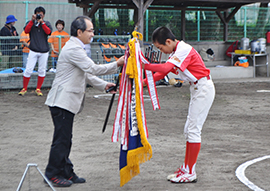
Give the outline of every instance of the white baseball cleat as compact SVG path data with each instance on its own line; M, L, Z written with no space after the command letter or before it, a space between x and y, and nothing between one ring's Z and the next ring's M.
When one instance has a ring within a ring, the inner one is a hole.
M176 177L170 179L171 182L174 183L193 183L197 182L197 177L195 172L191 174L187 173L184 173L180 174L180 173L176 175Z
M179 167L174 173L175 174L171 174L167 176L167 180L169 181L173 178L177 178L176 177L178 174L182 174L187 173L185 171L182 167L182 165L180 169Z

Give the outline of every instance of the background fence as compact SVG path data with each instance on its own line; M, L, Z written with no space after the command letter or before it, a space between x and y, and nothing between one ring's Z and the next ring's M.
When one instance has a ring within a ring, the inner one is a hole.
M93 39L93 43L86 45L86 51L88 56L91 57L94 62L98 64L104 64L115 61L125 53L126 45L130 38L130 35L104 35L100 36L96 35ZM10 49L6 49L9 53L9 55L4 55L0 56L0 89L16 89L22 87L22 73L20 77L17 73L14 77L14 75L9 76L8 74L13 74L14 72L23 73L26 62L24 61L25 53L27 57L27 52L22 52L22 49L18 49L18 51L14 51ZM56 71L53 62L58 57L53 57L50 50L50 55L48 61L47 71L53 73ZM107 81L111 82L115 82L115 78L116 74L112 74L108 75L98 76ZM64 38L69 38L69 36L52 36L49 38L55 38L56 41L54 41L57 45L61 45ZM16 43L26 38L14 37L0 37L0 42L2 42L8 38L12 38ZM0 47L8 47L14 45L0 43ZM34 74L38 69L38 63L34 69ZM33 86L36 86L35 82L33 82ZM59 50L61 51L61 46L59 46ZM18 71L19 68L22 71ZM54 64L57 65L57 62ZM47 84L50 86L50 83ZM5 75L3 79L3 75ZM10 84L10 80L12 81Z
M19 34L21 33L25 24L30 18L37 6L43 6L46 10L45 20L51 21L53 28L56 21L60 18L66 22L65 32L70 32L70 24L75 17L83 14L83 9L75 6L77 5L67 3L67 0L59 0L51 2L45 0L41 2L37 0L29 1L0 1L0 23L4 24L7 15L12 14L18 19L15 25ZM259 7L259 3L247 6L243 6L229 22L229 30L228 41L234 41L246 37L250 39L257 39L265 36L265 34L270 28L269 18L270 14L270 8ZM185 35L187 41L223 41L223 24L214 11L186 11L186 30ZM113 35L117 34L122 35L128 34L132 32L134 28L134 10L130 9L104 9L100 8L96 13L92 19L96 30L96 34ZM151 41L151 35L154 29L161 25L165 25L171 28L179 40L180 39L181 23L181 10L154 10L148 9L144 16L145 21L144 34L144 41ZM229 13L233 10L231 9Z
M260 38L265 37L265 33L270 30L269 15L270 8L265 8L253 6L243 6L230 21L228 25L228 41L232 41L239 40L244 37L254 40ZM223 41L223 31L224 29L223 24L215 12L211 11L186 11L186 29L185 33L186 41ZM180 37L181 33L181 11L161 11L156 11L149 10L148 13L148 27L145 32L153 31L157 27L161 25L167 25L174 32L176 36ZM150 40L149 38L146 40Z
M128 36L120 35L122 36L113 36L103 35L102 37L97 35L94 38L93 42L87 46L86 51L88 56L91 57L94 62L98 64L105 64L109 62L116 61L120 56L124 55L124 53L126 48L126 44L130 38L129 34ZM20 68L23 66L23 55L12 55L9 57L13 58L8 62L6 62L6 56L0 56L0 64L2 71L0 71L0 90L18 89L22 88L23 82L23 73L14 73L13 70L18 69L24 70L24 68ZM48 72L45 79L44 83L42 87L51 87L52 82L54 78L54 74L55 70L54 70L52 65L53 57L50 56L48 62ZM37 66L36 66L32 75L28 88L35 88L37 83ZM108 75L99 76L100 78L109 82L115 82L117 74L112 74ZM54 36L58 40L58 44L61 44L61 39L64 39L59 36ZM12 37L18 41L20 37ZM7 37L0 37L0 40L2 40ZM61 47L59 47L59 48L61 52ZM19 68L13 68L17 66Z
M113 54L110 58L108 51L105 56L105 51L113 50L115 54L123 49L118 45L124 45L129 37L134 28L134 10L130 9L99 9L92 19L94 24L95 32L94 42L91 45L91 57L96 63L103 64L116 59ZM65 31L70 34L70 24L76 17L83 14L82 8L76 7L76 4L70 4L65 0L58 0L51 2L45 0L41 2L37 0L27 1L0 1L0 23L2 28L5 23L7 15L13 14L18 20L15 24L18 33L21 34L26 22L30 19L36 7L42 6L46 9L45 20L49 21L53 27L53 31L56 31L55 22L60 19L65 21ZM249 6L245 6L240 9L230 21L228 26L228 41L234 41L246 37L252 40L254 39L265 38L265 34L270 28L269 18L270 14L270 8L265 8L259 7L259 4L254 4ZM186 41L223 41L223 24L214 11L186 11L186 32L185 30ZM181 10L156 10L148 9L144 16L145 23L144 28L144 41L148 42L151 41L151 35L154 29L160 26L165 25L172 29L178 39L181 39ZM3 48L1 48L0 59L0 70L16 67L23 67L25 56L22 47L10 56L3 55ZM48 64L48 71L52 66L53 58L50 53ZM6 37L0 37L1 45L10 46L4 42ZM14 43L18 43L22 38L18 37L14 37ZM111 43L110 47L107 48L100 43L107 44ZM113 76L108 80L112 81ZM18 44L22 46L22 41ZM61 37L57 40L61 41ZM229 13L233 10L229 10Z

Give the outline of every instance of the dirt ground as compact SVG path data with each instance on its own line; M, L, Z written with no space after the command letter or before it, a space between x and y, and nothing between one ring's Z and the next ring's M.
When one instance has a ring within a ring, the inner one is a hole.
M149 134L149 141L153 150L152 160L140 165L141 173L121 188L119 184L119 144L111 142L112 127L117 101L115 101L106 131L102 135L102 127L110 100L110 96L93 97L103 93L91 88L87 89L85 106L83 112L75 117L73 133L73 144L70 158L73 162L76 173L88 181L84 184L73 185L69 188L55 188L56 190L85 191L91 190L96 191L105 190L120 191L135 190L171 191L178 190L207 191L228 190L238 191L251 190L235 177L235 171L239 165L245 162L262 156L269 155L270 119L269 115L270 107L270 92L257 92L257 90L270 90L270 78L256 78L252 79L230 80L214 80L216 91L216 97L202 132L202 146L196 167L199 182L191 184L173 184L166 180L166 176L174 171L183 163L185 151L185 142L183 131L188 109L189 97L189 84L185 83L181 88L167 86L158 86L158 93L162 110L153 111L150 100L145 99L145 108ZM44 105L48 90L43 89L44 97L37 97L32 90L23 97L17 95L18 91L0 91L0 191L13 191L17 188L28 163L36 163L43 173L47 163L53 131L53 126L48 107ZM259 187L265 190L270 190L269 174L270 170L269 159L252 165L246 169L245 173L247 178ZM35 167L30 167L21 190L50 190ZM144 95L148 95L146 88Z

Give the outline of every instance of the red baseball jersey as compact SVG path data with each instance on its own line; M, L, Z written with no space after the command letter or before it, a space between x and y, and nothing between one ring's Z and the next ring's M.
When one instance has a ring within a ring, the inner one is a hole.
M179 78L185 81L195 82L201 78L204 77L208 76L210 74L210 70L206 68L204 63L201 57L197 51L191 46L183 41L179 41L176 46L176 48L174 52L170 54L168 61L176 66L174 69L173 73L179 75Z

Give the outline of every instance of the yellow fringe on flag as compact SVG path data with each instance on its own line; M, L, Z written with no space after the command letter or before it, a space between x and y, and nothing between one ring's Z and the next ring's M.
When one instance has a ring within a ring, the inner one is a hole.
M128 59L128 65L127 63L126 73L129 77L134 79L136 96L135 94L136 101L136 105L135 109L136 113L138 128L140 134L141 142L143 147L140 147L136 149L130 150L128 151L127 156L127 166L121 169L120 172L120 186L122 186L129 181L133 177L139 174L140 173L139 164L143 163L151 159L152 157L152 149L150 144L149 143L145 134L143 125L141 109L141 103L140 90L139 83L141 83L139 79L138 78L138 70L136 62L136 56L135 43L137 39L135 38L140 38L138 39L142 40L142 34L135 31L132 34L134 38L130 40L128 44L129 46L129 53L130 55Z

